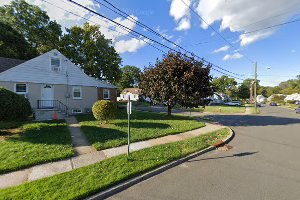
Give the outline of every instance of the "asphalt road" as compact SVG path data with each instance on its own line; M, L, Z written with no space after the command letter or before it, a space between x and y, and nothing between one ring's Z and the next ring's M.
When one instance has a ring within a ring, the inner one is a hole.
M109 198L113 200L136 200L141 199L150 200L183 199L187 200L204 199L252 200L261 199L284 200L288 199L295 200L300 199L300 115L291 110L275 107L264 107L260 115L255 115L209 116L230 127L235 131L236 135L229 145L234 147L227 151L223 151L217 150L198 157L182 164L125 190Z

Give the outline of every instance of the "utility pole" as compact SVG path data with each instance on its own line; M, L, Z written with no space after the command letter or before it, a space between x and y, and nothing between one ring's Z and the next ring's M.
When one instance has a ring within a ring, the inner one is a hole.
M257 113L257 62L255 62L254 65L254 99L255 113Z

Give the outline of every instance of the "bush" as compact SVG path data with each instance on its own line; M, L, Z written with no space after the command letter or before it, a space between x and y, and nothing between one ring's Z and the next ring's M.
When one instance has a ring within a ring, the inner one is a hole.
M294 104L295 104L296 101L294 100L287 100L287 103Z
M95 118L96 119L102 122L108 123L108 121L115 118L116 116L117 110L117 106L114 102L107 100L101 100L96 102L95 102L92 108L93 115Z
M2 121L23 120L27 120L28 118L32 113L32 109L30 104L28 100L22 96L10 91L3 88L0 88L0 120Z

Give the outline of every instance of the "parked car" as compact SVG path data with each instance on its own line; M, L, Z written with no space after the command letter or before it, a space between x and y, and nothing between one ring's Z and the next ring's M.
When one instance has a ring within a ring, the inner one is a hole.
M296 107L295 112L300 114L300 107L298 108L297 109Z
M241 106L241 103L238 101L232 101L230 102L226 102L225 105L232 106Z
M300 105L300 101L296 101L295 103L296 105Z
M274 102L272 102L271 101L270 106L276 106L278 105Z
M256 107L262 107L262 104L260 103L255 104L258 106Z

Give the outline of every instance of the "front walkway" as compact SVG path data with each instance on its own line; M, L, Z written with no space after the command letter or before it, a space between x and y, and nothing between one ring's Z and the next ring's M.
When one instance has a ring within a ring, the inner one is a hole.
M0 175L0 188L4 188L18 185L23 183L32 181L58 174L95 163L103 160L108 158L127 153L127 145L122 146L113 148L107 149L100 151L91 150L92 147L87 145L87 143L80 143L82 138L80 136L72 134L74 140L74 144L79 144L75 148L79 155L65 160L49 163L39 165L31 167L26 169L13 172L2 175ZM131 151L135 151L154 146L183 140L201 135L207 133L218 130L225 127L220 125L210 124L206 123L205 127L182 133L174 135L170 135L159 138L133 143L131 144L130 149ZM75 121L71 118L69 122L74 129L70 129L74 131L75 130L79 130L82 135L80 128ZM89 149L88 152L84 150ZM82 152L82 148L84 151Z
M90 145L85 136L82 132L80 128L80 125L74 116L72 116L65 119L67 123L71 134L73 146L74 146L75 153L77 156L80 155L91 153L95 152L97 150Z

